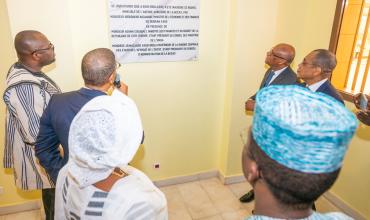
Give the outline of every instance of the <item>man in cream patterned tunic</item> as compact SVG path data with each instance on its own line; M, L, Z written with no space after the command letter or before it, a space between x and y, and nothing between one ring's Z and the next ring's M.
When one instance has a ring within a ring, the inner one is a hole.
M39 129L39 124L40 118L52 95L61 92L58 86L48 77L41 71L42 67L53 63L55 60L54 46L43 34L37 31L22 31L16 35L14 43L18 58L18 62L12 65L7 75L6 82L6 88L3 95L3 99L6 105L6 126L4 156L4 167L13 169L14 173L15 183L18 188L24 190L29 190L42 189L43 201L47 219L51 219L53 215L53 203L54 185L47 174L38 163L35 157L34 146Z

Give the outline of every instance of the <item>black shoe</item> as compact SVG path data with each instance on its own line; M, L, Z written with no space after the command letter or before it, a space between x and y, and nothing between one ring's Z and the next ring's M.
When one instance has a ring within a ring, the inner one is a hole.
M251 190L250 191L241 197L240 198L239 200L241 201L239 202L246 203L250 202L254 200L254 192L255 191Z

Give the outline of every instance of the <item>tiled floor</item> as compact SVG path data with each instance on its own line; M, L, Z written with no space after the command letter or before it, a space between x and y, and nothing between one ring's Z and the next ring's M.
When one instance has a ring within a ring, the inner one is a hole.
M191 220L195 219L200 220L239 220L243 219L250 214L253 207L253 203L243 204L239 202L238 198L248 191L250 187L246 182L228 185L224 185L216 178L209 179L193 182L163 187L161 189L166 195L168 203L169 219L172 220ZM0 216L0 220L38 220L42 218L39 210L31 211L2 216ZM337 208L324 198L320 198L316 203L316 206L319 212L338 211Z

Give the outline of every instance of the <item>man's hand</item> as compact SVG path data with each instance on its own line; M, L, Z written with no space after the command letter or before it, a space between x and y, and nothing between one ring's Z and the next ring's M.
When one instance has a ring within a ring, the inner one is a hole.
M360 101L361 93L356 94L353 98L353 103L354 103L356 108L359 109L360 109Z
M121 81L120 84L121 85L120 88L117 89L126 95L128 95L128 86L124 83Z
M360 93L356 94L353 98L353 101L356 107L356 108L361 110L360 105L360 101L362 93ZM370 96L368 95L366 95L367 99L369 100L367 104L368 104L367 106L367 110L370 110Z
M361 111L356 112L356 115L359 120L366 125L370 126L370 110L366 110L366 111L361 110Z
M249 99L245 102L245 110L248 111L254 111L255 104L255 100Z

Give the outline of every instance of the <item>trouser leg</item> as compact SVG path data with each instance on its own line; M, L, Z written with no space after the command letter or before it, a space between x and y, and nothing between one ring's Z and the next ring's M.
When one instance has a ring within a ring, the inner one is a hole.
M55 192L55 188L51 188L49 189L42 189L42 199L44 207L45 212L46 220L53 220L54 218L54 210Z

